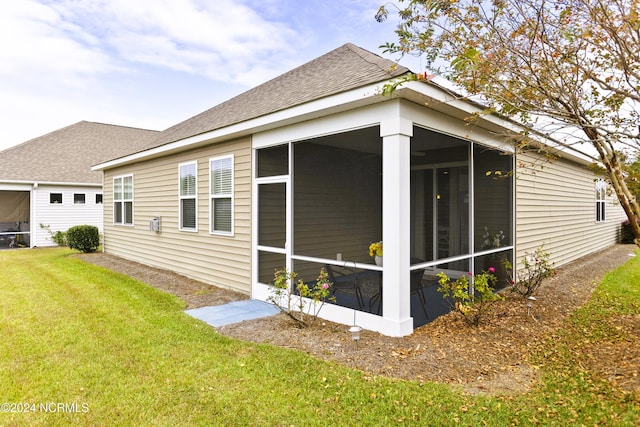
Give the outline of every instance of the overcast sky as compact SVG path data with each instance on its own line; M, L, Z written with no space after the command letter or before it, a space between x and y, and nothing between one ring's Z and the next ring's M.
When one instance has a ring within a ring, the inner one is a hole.
M395 41L393 17L380 25L373 18L382 0L14 0L4 2L0 16L0 150L83 120L161 130L190 117L265 81L349 42L381 55L379 46L388 41ZM420 61L406 60L401 63L419 72Z

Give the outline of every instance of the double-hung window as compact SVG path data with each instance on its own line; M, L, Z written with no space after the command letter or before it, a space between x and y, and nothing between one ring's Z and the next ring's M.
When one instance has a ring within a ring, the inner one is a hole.
M133 225L133 178L132 174L127 176L115 177L113 182L114 204L113 220L114 224L129 225Z
M210 159L210 233L225 234L229 235L233 234L233 169L234 157L232 155Z
M606 218L605 212L606 202L606 190L607 186L605 180L600 179L595 182L596 202L596 222L604 222Z
M179 198L180 210L179 214L180 218L180 230L197 231L197 162L179 164Z

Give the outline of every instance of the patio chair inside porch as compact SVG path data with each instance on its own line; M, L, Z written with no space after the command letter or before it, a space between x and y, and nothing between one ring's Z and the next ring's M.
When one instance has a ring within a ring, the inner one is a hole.
M329 279L333 283L332 290L333 297L337 293L348 295L354 295L357 303L358 308L361 312L366 307L371 308L372 299L380 292L380 273L376 271L359 270L353 267L346 266L338 266L326 264L325 266ZM368 303L365 306L365 297Z

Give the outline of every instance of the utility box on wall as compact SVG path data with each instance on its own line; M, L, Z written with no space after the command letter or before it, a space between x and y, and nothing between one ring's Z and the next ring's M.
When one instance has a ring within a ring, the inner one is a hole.
M149 227L150 231L155 231L153 232L160 233L161 231L161 217L156 217L149 221Z

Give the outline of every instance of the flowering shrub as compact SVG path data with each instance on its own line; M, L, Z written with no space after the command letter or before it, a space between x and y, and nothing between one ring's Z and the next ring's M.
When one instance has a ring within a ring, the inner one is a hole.
M516 272L513 271L513 266L507 261L503 262L510 275L510 279L511 291L519 294L524 298L530 297L540 286L545 278L552 276L555 272L550 261L550 253L544 250L543 246L540 246L531 253L525 253L525 255L521 260L521 266L523 267Z
M333 284L328 280L328 273L322 268L314 286L310 286L301 279L297 279L297 273L293 272L289 272L285 267L275 271L273 282L270 284L272 295L267 299L276 305L279 309L290 317L301 326L306 326L316 318L325 302L330 301L335 301L335 297L331 296L331 288ZM295 286L294 290L290 289Z
M383 256L383 245L381 241L379 242L375 242L370 244L369 249L369 255L370 257L379 256Z
M438 273L439 281L439 286L438 291L442 293L445 298L451 298L454 302L453 307L457 313L461 315L468 324L475 326L479 324L481 319L489 310L492 303L503 299L492 291L497 280L494 274L496 269L491 266L488 270L474 276L470 273L462 276L455 280L450 279L444 272Z

